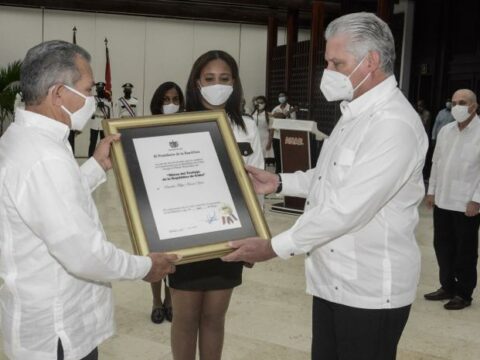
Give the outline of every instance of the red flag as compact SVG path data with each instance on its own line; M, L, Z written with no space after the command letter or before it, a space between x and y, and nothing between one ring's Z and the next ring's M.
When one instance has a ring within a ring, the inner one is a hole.
M106 56L105 78L105 91L108 97L109 97L109 101L111 101L112 92L111 73L110 64L109 53L108 44L108 40L109 39L105 38Z

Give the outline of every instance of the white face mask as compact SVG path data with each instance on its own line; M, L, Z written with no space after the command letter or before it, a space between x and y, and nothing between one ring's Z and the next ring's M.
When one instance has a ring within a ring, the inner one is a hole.
M467 120L470 116L471 115L468 111L468 106L466 105L456 105L452 108L451 113L452 115L457 122L462 123Z
M233 85L228 85L217 84L208 86L201 87L201 93L204 99L210 104L214 106L218 106L226 103L230 96L233 92Z
M84 105L79 109L73 113L72 113L62 105L61 108L70 116L71 126L71 130L77 130L81 131L94 113L96 108L95 98L92 96L86 96L81 93L75 89L65 85L65 87L69 90L85 99Z
M286 103L287 99L286 97L282 96L278 98L279 103L283 104Z
M331 101L344 100L351 101L353 98L354 92L367 80L370 75L370 72L354 89L350 80L351 77L364 61L366 57L364 57L348 76L336 71L325 69L322 77L320 85L320 89L325 97L327 101Z
M163 114L173 114L178 112L180 107L179 106L179 105L172 103L170 103L166 105L163 105Z

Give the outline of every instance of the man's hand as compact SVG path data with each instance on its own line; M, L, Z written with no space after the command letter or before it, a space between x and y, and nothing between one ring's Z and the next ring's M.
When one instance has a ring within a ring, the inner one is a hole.
M432 209L434 207L435 203L435 199L434 195L426 195L425 200L425 201L427 208Z
M267 194L275 192L277 190L279 183L278 175L250 166L246 165L245 167L251 178L253 183L254 189L257 194Z
M229 246L236 250L231 253L221 258L226 262L236 262L241 261L252 264L256 262L266 261L273 258L277 256L274 251L271 245L270 241L256 237L257 238L249 238L242 240L233 241L229 242Z
M475 201L470 201L467 205L466 211L465 214L467 217L471 217L475 216L479 214L480 207L480 203L474 202Z
M100 141L94 152L93 156L97 162L101 165L105 172L112 168L112 164L110 156L110 151L112 142L120 141L120 134L112 134L114 135L109 135Z
M175 263L181 259L181 258L174 254L170 254L160 253L149 253L148 255L152 261L152 266L148 274L142 280L153 283L161 280L167 275L175 272Z
M278 112L278 111L274 113L273 112L273 117L276 118L285 119L286 117L284 113L282 112Z

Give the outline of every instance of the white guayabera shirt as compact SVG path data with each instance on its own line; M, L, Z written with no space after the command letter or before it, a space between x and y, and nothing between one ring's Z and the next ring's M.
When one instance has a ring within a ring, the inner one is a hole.
M284 194L307 197L305 211L292 228L274 237L272 243L274 250L280 257L285 258L302 253L306 253L307 292L317 297L348 306L367 309L396 308L410 305L414 299L420 271L420 254L413 232L418 222L418 206L424 195L422 170L428 145L428 139L418 115L398 88L394 76L390 76L377 86L353 101L341 103L342 116L329 138L323 146L316 168L303 172L282 175Z
M468 125L461 132L456 121L446 125L441 129L438 136L433 158L428 194L435 195L435 204L440 208L454 211L465 212L468 202L473 201L480 203L480 118L476 115Z
M78 359L84 357L114 332L112 290L109 281L119 279L142 279L151 268L151 260L147 257L134 256L117 248L107 240L91 195L92 191L106 179L105 173L93 157L78 167L67 140L69 128L62 123L29 111L17 110L15 121L0 139L0 275L5 282L0 292L2 328L6 354L12 359L41 360L57 359L57 342L61 339L65 353L65 359Z

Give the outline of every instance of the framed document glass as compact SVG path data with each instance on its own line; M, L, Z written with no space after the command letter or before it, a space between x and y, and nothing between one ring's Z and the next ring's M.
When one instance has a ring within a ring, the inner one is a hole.
M229 252L227 241L257 236L267 239L271 236L246 171L226 114L222 111L203 111L129 119L104 120L103 127L107 134L121 134L120 141L112 145L112 159L134 249L137 254L145 255L151 252L170 252L182 255L181 263L204 260L221 256Z

